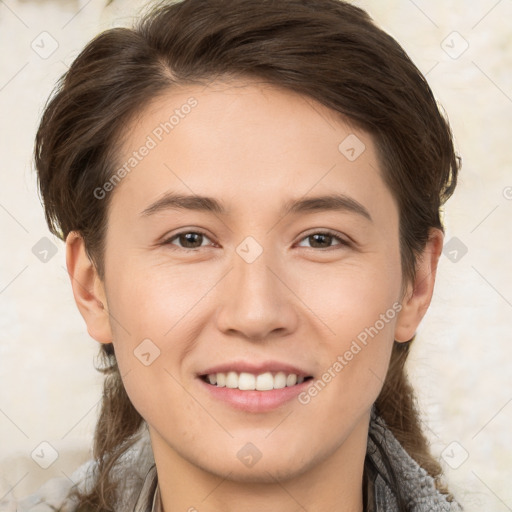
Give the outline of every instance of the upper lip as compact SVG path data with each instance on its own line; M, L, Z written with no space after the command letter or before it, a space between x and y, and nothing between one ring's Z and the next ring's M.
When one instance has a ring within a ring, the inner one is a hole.
M291 364L277 361L267 361L259 363L242 361L232 361L210 367L205 370L198 373L198 376L219 373L227 373L231 371L239 373L245 372L257 375L269 372L277 373L278 372L282 372L286 374L295 374L299 377L305 377L312 376L312 374Z

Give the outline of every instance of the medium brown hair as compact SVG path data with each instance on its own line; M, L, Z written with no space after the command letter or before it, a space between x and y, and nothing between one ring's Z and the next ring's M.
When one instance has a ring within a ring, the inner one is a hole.
M50 231L64 240L73 229L83 235L87 252L104 280L103 253L110 195L99 201L93 191L108 181L119 164L117 156L118 143L128 122L153 99L177 86L211 83L214 79L257 79L306 96L332 109L336 115L370 134L377 148L384 178L399 207L400 247L404 282L414 279L416 258L425 246L431 228L443 229L439 209L455 188L460 161L454 149L450 127L437 104L427 81L395 39L376 26L364 10L339 0L186 0L160 2L131 28L113 28L98 35L83 50L59 82L44 111L36 137L35 158L39 186ZM94 457L98 463L98 479L91 492L81 497L81 504L99 512L115 509L115 484L111 478L112 468L140 432L144 420L131 404L122 383L111 343L101 347L105 376L103 400L94 440ZM448 494L441 482L441 466L431 455L421 427L415 398L404 368L411 342L394 344L388 373L375 407L408 453L434 478L439 491ZM398 494L400 485L394 481Z

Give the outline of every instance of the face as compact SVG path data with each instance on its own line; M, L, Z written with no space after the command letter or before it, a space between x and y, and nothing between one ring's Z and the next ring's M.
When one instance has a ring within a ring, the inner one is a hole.
M128 396L148 424L156 459L180 461L236 480L267 481L269 474L285 479L300 474L337 455L363 426L384 381L399 316L402 282L399 245L399 214L393 197L386 185L371 136L340 121L326 108L302 96L267 85L231 82L179 89L154 100L127 130L119 156L120 182L103 189L112 194L106 238L104 289L115 351Z

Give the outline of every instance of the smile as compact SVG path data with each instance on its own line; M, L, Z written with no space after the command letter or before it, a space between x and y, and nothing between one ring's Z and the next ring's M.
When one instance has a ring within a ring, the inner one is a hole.
M253 390L260 391L268 391L290 387L301 384L306 380L312 379L312 376L303 377L293 373L277 372L278 373L267 372L256 375L248 372L240 372L230 371L228 372L221 372L202 375L201 379L213 386L218 387L223 387L245 391L249 391Z

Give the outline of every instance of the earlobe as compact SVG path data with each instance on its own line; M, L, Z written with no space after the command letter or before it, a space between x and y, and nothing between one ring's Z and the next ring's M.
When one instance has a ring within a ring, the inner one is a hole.
M78 232L73 231L69 233L66 239L66 263L75 301L80 312L86 323L89 335L100 343L112 343L112 335L104 286L98 275L95 267L87 255L83 238Z
M431 302L434 288L437 267L443 244L443 233L440 229L431 228L429 239L423 251L417 260L416 271L414 282L409 285L402 302L402 307L395 326L395 340L398 342L406 342L412 339Z

